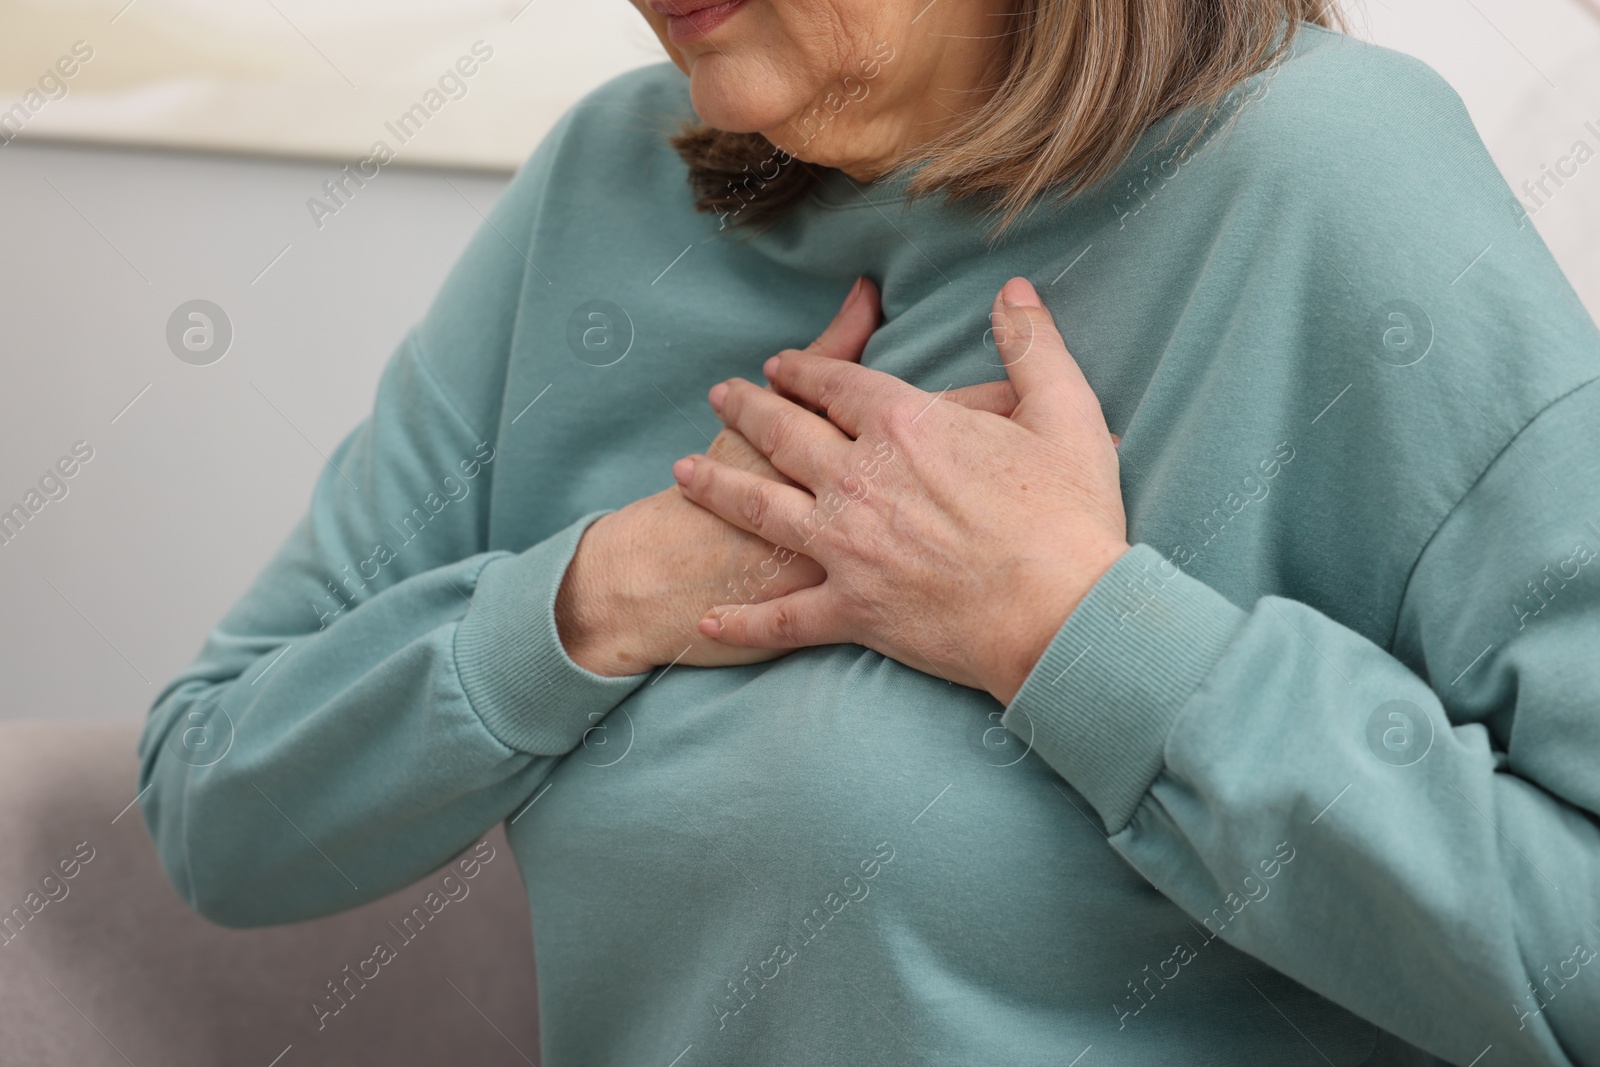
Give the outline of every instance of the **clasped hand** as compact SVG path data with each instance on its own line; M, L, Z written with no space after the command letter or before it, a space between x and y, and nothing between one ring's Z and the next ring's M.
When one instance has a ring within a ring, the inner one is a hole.
M814 352L787 351L766 361L771 390L737 378L713 386L708 399L725 424L770 463L771 473L753 473L703 453L679 459L672 471L685 498L776 548L766 564L778 581L785 566L819 566L825 576L760 600L715 605L697 624L701 636L731 648L778 650L837 643L857 643L925 672L988 692L1008 704L1064 620L1128 545L1116 448L1095 395L1030 283L1015 277L1001 289L990 312L994 336L1016 398L1014 409L992 403L970 406L922 391L886 373Z
M776 598L820 583L826 576L812 558L780 548L690 502L674 485L599 518L585 530L559 587L553 612L563 647L577 666L604 676L628 675L670 664L711 668L751 663L780 656L785 649L735 645L701 634L695 625L710 605L736 600L751 602ZM880 305L876 288L862 278L832 322L804 353L836 363L857 360L879 323ZM790 484L736 429L723 428L707 450L733 477ZM1010 383L999 381L952 391L946 399L976 408L1009 414L1017 400Z

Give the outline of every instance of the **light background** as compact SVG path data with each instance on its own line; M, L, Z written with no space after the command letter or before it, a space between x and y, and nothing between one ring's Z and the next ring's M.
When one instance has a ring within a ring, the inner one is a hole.
M565 107L613 73L661 57L643 24L622 0L473 2L469 0L153 0L37 3L0 0L0 109L8 108L76 39L91 42L96 56L0 155L4 242L0 247L0 313L4 356L0 408L0 508L10 507L75 440L88 440L96 456L0 555L0 718L142 715L163 682L190 660L209 626L233 603L303 511L324 457L368 410L378 373L520 161ZM1425 58L1459 90L1514 189L1584 141L1600 152L1600 70L1600 23L1579 0L1373 0L1353 12L1359 35ZM361 157L382 128L478 38L494 46L496 56L348 208L314 229L304 203L341 164ZM1600 313L1600 158L1583 166L1533 218L1593 313ZM165 322L176 305L201 296L225 307L237 331L230 354L208 368L181 364L165 347ZM204 146L248 155L105 147L104 143Z
M190 147L351 161L365 157L378 137L396 145L383 126L414 104L478 40L492 48L493 57L402 153L403 162L511 170L524 159L561 113L588 90L626 69L666 58L652 32L624 0L276 0L28 0L0 0L0 107L11 103L79 39L96 54L70 81L68 95L38 110L23 135Z

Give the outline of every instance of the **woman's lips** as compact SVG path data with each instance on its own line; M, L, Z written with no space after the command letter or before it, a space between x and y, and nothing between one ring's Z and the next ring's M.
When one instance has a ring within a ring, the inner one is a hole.
M686 44L700 40L730 18L746 4L747 0L657 0L651 0L650 7L658 13L667 15L668 37L675 44Z

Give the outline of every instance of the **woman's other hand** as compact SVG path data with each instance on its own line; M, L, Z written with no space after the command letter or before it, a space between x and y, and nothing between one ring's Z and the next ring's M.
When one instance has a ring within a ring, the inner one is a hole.
M573 661L596 674L615 676L633 674L674 662L703 667L753 663L783 655L784 650L735 648L700 635L696 624L713 603L758 602L815 585L823 579L822 569L810 558L783 551L689 502L675 485L600 518L585 532L558 594L555 613L562 642ZM859 278L833 320L805 351L827 359L855 361L879 323L880 305L876 286ZM736 430L724 427L707 450L738 477L782 480L782 475Z
M564 647L577 664L602 675L623 676L673 662L702 667L746 664L779 657L789 649L737 647L700 634L696 624L714 604L758 604L819 584L825 573L812 558L779 548L688 501L676 485L599 519L585 533L558 595L556 617ZM858 280L832 322L802 354L855 363L881 320L879 291L869 279ZM735 477L792 484L736 428L724 427L707 450ZM1009 382L996 382L950 391L945 398L974 409L1009 414L1017 400Z
M760 480L703 455L680 460L673 470L688 497L724 519L823 564L827 580L757 604L723 603L701 622L702 632L738 648L784 649L850 641L1009 702L1061 624L1092 585L1128 547L1116 449L1094 394L1028 282L1015 278L1003 288L992 310L996 341L1019 400L1008 418L947 403L882 372L786 353L768 363L767 373L781 395L738 379L713 387L711 399L725 423L758 444L791 483Z

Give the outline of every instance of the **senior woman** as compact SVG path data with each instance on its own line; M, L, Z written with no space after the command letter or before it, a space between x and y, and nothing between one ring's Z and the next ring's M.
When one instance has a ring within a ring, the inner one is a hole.
M674 60L617 78L570 111L535 152L382 378L372 416L333 453L304 522L155 708L143 739L143 810L171 879L196 909L229 926L298 921L373 900L441 867L503 820L533 907L545 1064L1600 1064L1600 776L1600 574L1600 338L1443 83L1421 64L1338 35L1310 0L654 0L642 9ZM331 983L310 1011L359 1010Z

